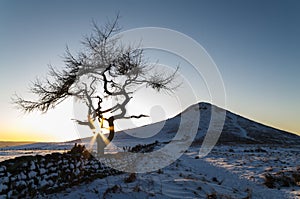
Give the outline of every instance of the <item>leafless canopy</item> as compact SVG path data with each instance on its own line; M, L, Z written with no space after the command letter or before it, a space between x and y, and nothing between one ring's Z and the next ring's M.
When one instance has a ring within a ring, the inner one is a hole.
M126 113L126 106L139 86L145 85L158 91L164 90L171 91L175 89L178 85L174 81L177 70L167 75L164 71L158 72L155 64L148 64L144 57L143 50L137 46L125 46L120 43L121 39L115 35L121 30L118 25L118 21L119 17L117 15L116 19L102 27L99 27L93 22L93 31L91 35L85 37L82 42L84 49L74 56L67 47L64 59L65 67L61 70L50 67L48 78L43 80L37 79L33 84L30 91L39 98L35 101L26 100L18 96L14 97L14 103L21 109L26 112L31 112L35 110L43 112L47 112L49 108L53 108L67 98L74 96L84 101L89 108L89 114L94 120L97 118L103 118L103 114L109 112L115 114L110 118L104 119L112 122L117 119L135 118L146 117L142 114L129 116ZM112 107L102 107L101 104L104 97L114 97L122 100ZM100 88L102 95L97 94ZM97 104L92 103L96 98Z

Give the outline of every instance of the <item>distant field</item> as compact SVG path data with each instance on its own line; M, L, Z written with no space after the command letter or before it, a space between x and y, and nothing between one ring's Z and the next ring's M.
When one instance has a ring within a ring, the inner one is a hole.
M0 148L11 146L15 146L28 144L35 143L33 142L14 142L0 141Z

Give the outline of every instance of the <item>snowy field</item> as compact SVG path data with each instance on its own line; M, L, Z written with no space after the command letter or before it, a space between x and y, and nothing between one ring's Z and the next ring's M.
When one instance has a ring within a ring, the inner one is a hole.
M265 175L270 174L274 175L279 174L282 179L283 177L283 184L279 185L273 188L279 189L288 194L293 198L300 198L300 161L300 147L295 146L291 147L261 146L242 146L238 147L234 146L219 146L214 148L214 150L203 160L217 167L223 168L239 176L244 179L254 182L257 184L261 185L265 183ZM297 174L297 180L296 185L293 185L284 179L286 177L294 176L295 179Z
M264 183L266 173L274 173L282 171L290 171L299 169L300 147L286 147L247 145L244 146L216 146L207 157L197 158L199 147L190 147L177 161L162 169L154 172L138 174L132 174L126 173L119 175L96 180L88 184L83 184L66 190L56 194L44 195L40 195L40 198L143 198L271 198L300 198L300 186L292 186L269 189ZM1 160L5 159L4 152L8 151L21 155L26 152L32 154L44 154L52 152L62 152L66 149L72 147L74 143L61 143L59 144L42 143L36 144L5 148L1 152ZM10 155L9 157L15 157Z
M74 144L75 143L35 143L33 144L28 144L24 145L12 146L0 148L0 162L17 157L33 155L44 155L56 152L62 153L66 151L71 149Z
M103 179L99 179L92 182L68 189L58 194L47 195L50 198L147 198L267 198L300 198L300 191L299 186L287 187L283 187L279 189L271 189L264 185L264 174L267 172L275 172L281 170L289 170L296 169L298 160L300 155L300 150L296 148L275 148L251 146L240 147L218 146L206 157L202 159L197 158L198 148L191 148L179 159L169 166L160 170L154 172L138 174L131 174L127 173L117 176L113 176Z

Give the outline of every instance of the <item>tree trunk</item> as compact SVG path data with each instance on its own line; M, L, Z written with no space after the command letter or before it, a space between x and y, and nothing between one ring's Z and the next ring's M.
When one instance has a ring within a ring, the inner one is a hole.
M109 130L110 132L108 138L107 138L109 141L110 143L113 139L115 134L114 127L114 117L113 116L108 119L109 126Z
M97 156L99 157L103 157L104 155L104 149L113 139L115 134L114 127L114 119L115 118L111 117L108 119L109 127L109 134L107 138L108 142L106 142L104 141L102 136L98 133L96 136L97 148Z
M97 148L97 156L100 157L104 155L104 149L106 146L106 145L103 139L99 133L98 132L96 136Z

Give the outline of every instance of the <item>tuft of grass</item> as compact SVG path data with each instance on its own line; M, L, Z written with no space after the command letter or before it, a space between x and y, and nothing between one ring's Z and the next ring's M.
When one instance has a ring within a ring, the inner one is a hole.
M264 185L265 185L269 188L275 189L274 188L280 189L281 187L285 187L300 186L300 171L296 170L293 171L280 171L274 174L270 174L270 173L265 174L265 180Z
M141 189L137 184L133 189L134 192L140 192L141 190Z
M124 179L124 182L127 183L131 183L135 181L136 179L137 178L135 173L131 173L128 177Z
M156 172L159 174L163 174L164 173L162 169L160 169Z
M217 194L218 193L214 192L210 194L207 194L206 197L208 199L217 199Z
M103 198L106 198L107 195L111 193L117 193L122 191L122 188L120 186L116 185L113 185L115 186L106 189L106 190L103 194Z

